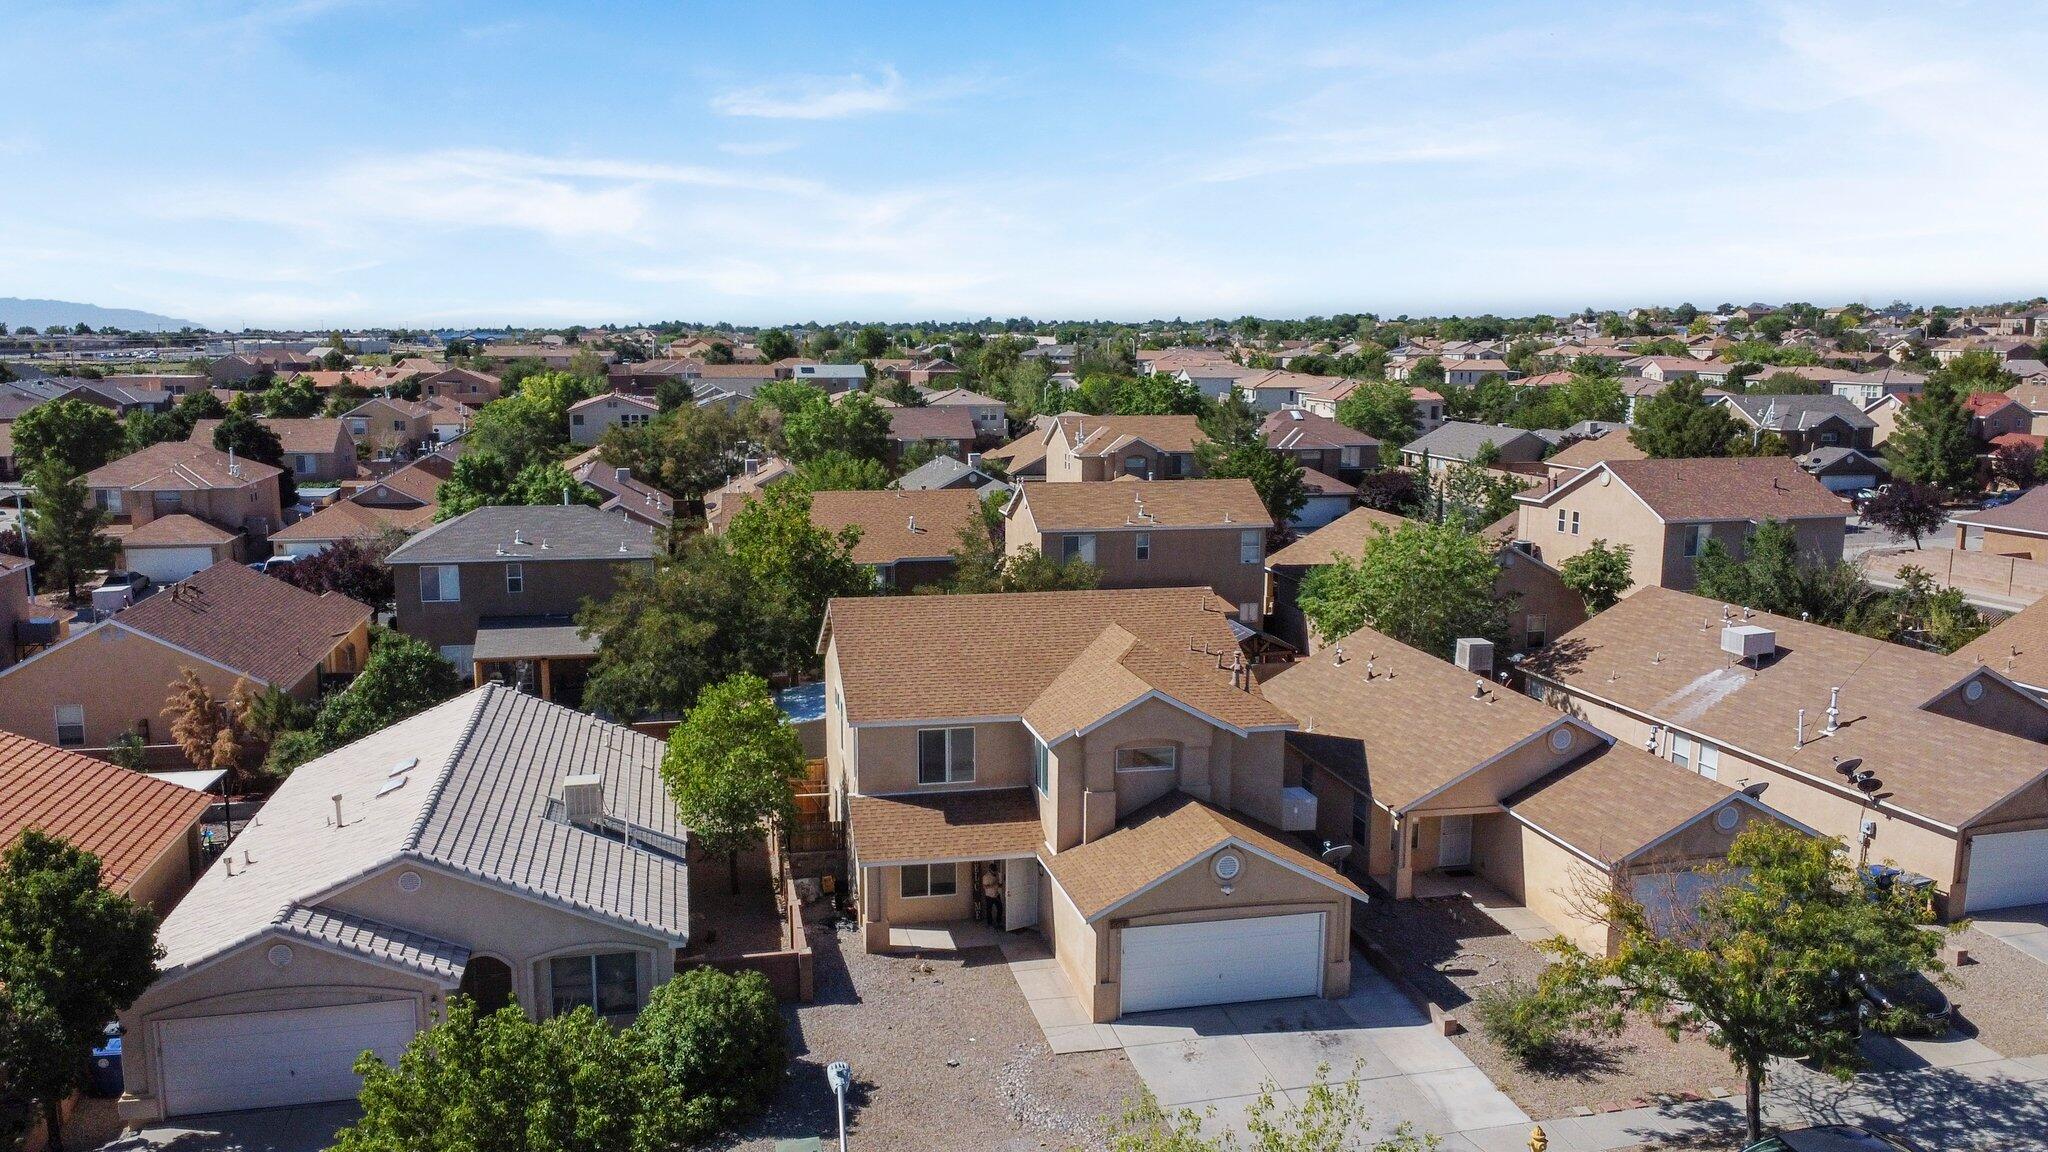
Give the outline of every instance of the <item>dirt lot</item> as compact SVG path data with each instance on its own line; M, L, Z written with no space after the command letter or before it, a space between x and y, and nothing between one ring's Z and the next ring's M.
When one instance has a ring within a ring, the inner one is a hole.
M1470 1000L1481 989L1515 979L1532 984L1545 965L1541 954L1531 945L1506 932L1462 897L1405 901L1382 899L1371 902L1362 918L1366 935L1403 964L1402 975L1428 998L1451 1009L1468 1029L1453 1040L1523 1111L1538 1119L1566 1115L1580 1107L1601 1110L1647 1104L1657 1094L1709 1093L1716 1087L1737 1093L1741 1080L1725 1056L1694 1034L1673 1042L1648 1021L1634 1021L1618 1036L1591 1037L1576 1049L1573 1059L1539 1072L1526 1069L1483 1034Z
M792 1010L793 1057L789 1082L770 1113L729 1146L740 1152L771 1152L777 1139L834 1133L833 1102L822 1069L833 1060L849 1061L854 1078L848 1143L875 1148L943 1148L965 1152L1031 1152L1098 1147L1101 1119L1117 1114L1142 1088L1122 1051L1052 1056L999 952L992 948L919 956L871 956L862 952L857 931L814 926L817 1002Z
M1945 989L1957 1007L1962 1029L2007 1058L2048 1054L2048 968L2014 948L1972 928L1959 935L1958 941L1971 955L1974 962L1952 971L1956 982Z

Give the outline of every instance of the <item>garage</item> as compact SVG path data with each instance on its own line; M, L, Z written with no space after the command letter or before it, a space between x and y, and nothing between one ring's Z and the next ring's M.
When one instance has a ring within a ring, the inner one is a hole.
M1325 916L1323 912L1132 927L1121 930L1121 1012L1131 1013L1202 1005L1321 995L1322 988Z
M2028 831L1979 835L1971 838L1965 901L1967 913L2048 902L2048 828Z
M183 1115L293 1105L354 1098L361 1084L352 1067L365 1049L394 1065L418 1028L416 1003L405 1000L168 1020L158 1026L162 1092L166 1115Z
M212 566L220 559L214 548L207 546L185 547L143 547L129 546L125 553L126 564L132 570L147 576L156 584L167 584L181 581Z

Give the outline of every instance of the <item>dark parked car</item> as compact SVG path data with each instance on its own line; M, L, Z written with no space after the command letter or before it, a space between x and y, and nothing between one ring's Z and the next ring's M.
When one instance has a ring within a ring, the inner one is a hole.
M1846 1125L1824 1125L1779 1132L1744 1148L1741 1152L1922 1152L1917 1147L1897 1138Z

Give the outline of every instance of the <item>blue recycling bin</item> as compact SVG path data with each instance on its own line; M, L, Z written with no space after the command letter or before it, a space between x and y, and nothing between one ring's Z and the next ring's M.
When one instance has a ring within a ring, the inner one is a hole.
M122 1063L123 1039L119 1034L108 1035L102 1046L93 1050L89 1072L89 1093L95 1097L108 1098L119 1097L123 1091L123 1078Z

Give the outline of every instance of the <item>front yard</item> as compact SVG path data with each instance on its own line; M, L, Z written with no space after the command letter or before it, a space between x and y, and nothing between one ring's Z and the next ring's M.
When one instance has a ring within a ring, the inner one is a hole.
M1019 1152L1099 1146L1100 1120L1118 1114L1142 1088L1123 1051L1052 1055L1011 972L995 948L970 949L958 954L872 956L861 951L857 929L814 925L816 1002L791 1008L793 1057L788 1082L767 1116L748 1127L730 1147L743 1152L771 1152L778 1139L835 1134L834 1105L823 1068L836 1059L849 1061L855 1083L849 1110L849 1145L872 1148L943 1148L965 1152Z

